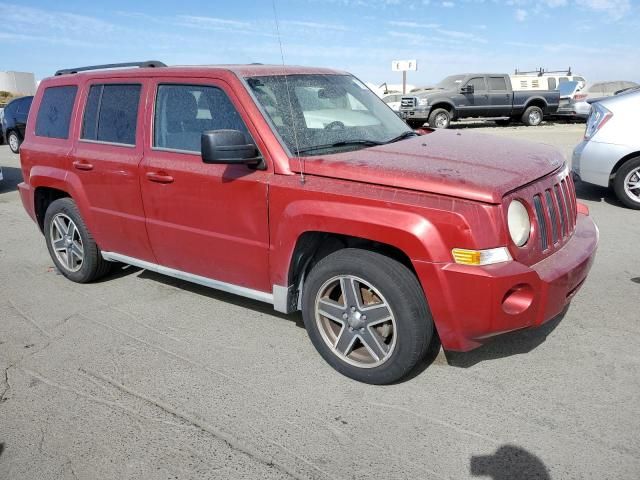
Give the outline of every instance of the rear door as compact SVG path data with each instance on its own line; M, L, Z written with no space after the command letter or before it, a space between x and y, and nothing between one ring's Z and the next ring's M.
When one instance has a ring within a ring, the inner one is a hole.
M142 160L144 133L143 122L144 96L148 80L126 78L109 80L92 79L85 86L81 100L83 112L78 141L72 155L72 172L78 177L86 194L92 217L93 233L102 250L121 254L143 260L154 262L146 230L138 173L139 164Z
M182 272L264 292L271 291L268 263L269 245L268 214L268 184L271 174L269 170L257 170L244 165L204 164L201 157L200 141L202 132L207 130L232 129L244 132L248 142L254 142L257 132L248 128L249 123L235 94L227 83L213 79L196 79L164 78L154 83L147 121L151 137L147 143L140 174L148 232L153 250L159 264Z
M509 90L505 76L489 76L487 78L489 91L488 90L489 102L487 115L495 117L506 116L510 116L512 111L513 93Z
M25 134L27 120L33 97L26 97L19 100L15 114L16 127L20 134L21 138L24 138Z

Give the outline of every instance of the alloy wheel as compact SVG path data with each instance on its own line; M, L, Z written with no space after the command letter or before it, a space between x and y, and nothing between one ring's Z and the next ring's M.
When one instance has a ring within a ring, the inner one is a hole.
M640 167L631 170L626 176L624 182L624 190L628 197L637 202L640 202Z
M348 363L359 368L371 368L379 366L389 359L395 349L396 341L396 322L389 304L375 287L363 279L350 275L340 275L332 278L325 282L318 291L315 303L315 320L323 339L337 357Z
M14 134L13 133L9 135L8 140L9 145L12 151L17 151L19 147L19 141L18 137Z
M53 217L50 227L50 240L56 257L61 265L70 272L77 272L82 267L84 258L84 247L80 233L76 225L70 217L62 213L58 213Z

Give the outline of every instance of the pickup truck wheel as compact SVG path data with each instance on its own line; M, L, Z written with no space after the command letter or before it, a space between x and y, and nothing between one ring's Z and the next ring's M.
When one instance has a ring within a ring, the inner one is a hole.
M440 128L445 129L450 126L451 119L451 115L449 111L442 108L438 108L431 112L429 116L429 126L433 128Z
M640 210L640 156L627 161L622 165L616 174L614 182L614 190L619 200L627 207Z
M10 149L14 154L18 154L20 150L21 141L16 131L12 131L8 134L7 139Z
M66 277L74 282L85 283L98 279L108 273L111 268L111 264L102 258L99 248L86 227L74 201L69 198L62 198L52 202L45 213L44 230L47 247L57 269Z
M541 108L536 106L529 106L525 111L522 117L522 121L525 125L530 126L535 126L539 125L542 121L543 117L543 112Z
M433 323L422 288L410 270L399 262L377 253L350 248L340 250L324 258L312 269L304 286L303 297L303 315L306 328L312 342L323 358L335 369L346 376L359 381L372 384L388 384L399 380L408 374L425 355L433 334Z

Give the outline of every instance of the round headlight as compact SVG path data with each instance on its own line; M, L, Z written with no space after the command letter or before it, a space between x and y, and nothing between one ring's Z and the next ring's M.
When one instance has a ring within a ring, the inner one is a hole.
M530 235L531 225L530 218L527 210L523 203L517 200L513 200L508 207L508 227L511 238L515 244L519 247L523 246L528 240Z

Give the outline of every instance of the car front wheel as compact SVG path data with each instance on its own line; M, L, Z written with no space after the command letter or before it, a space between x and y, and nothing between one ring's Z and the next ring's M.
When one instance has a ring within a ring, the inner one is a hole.
M423 291L414 274L404 265L388 257L370 251L348 248L336 252L324 258L312 269L305 284L303 294L303 316L307 331L316 349L331 366L342 374L359 381L372 384L387 384L400 380L410 372L425 355L433 334L433 324Z
M626 206L633 209L640 209L640 156L627 161L620 168L616 174L614 182L614 190L619 200Z
M429 119L429 126L433 128L440 128L444 129L449 128L451 120L451 113L447 110L442 108L438 108L431 112Z

